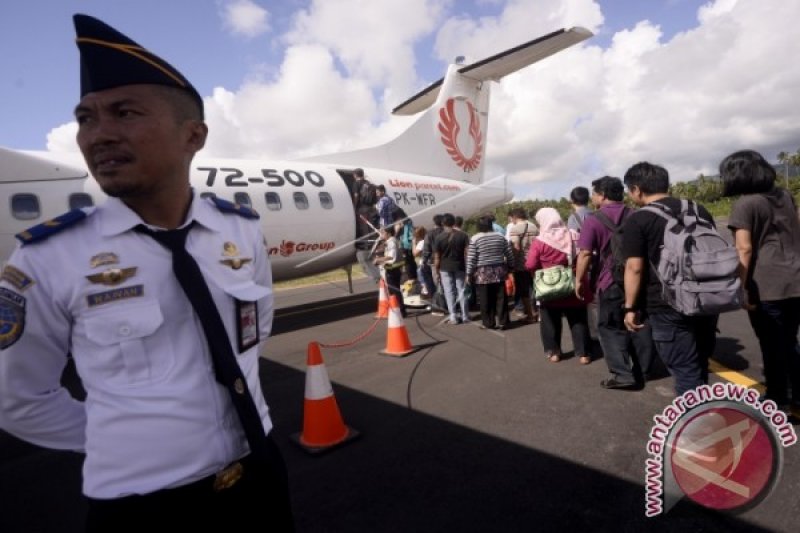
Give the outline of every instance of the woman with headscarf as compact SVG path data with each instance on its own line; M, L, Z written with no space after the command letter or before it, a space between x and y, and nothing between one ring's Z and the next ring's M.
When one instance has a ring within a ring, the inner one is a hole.
M494 217L484 216L478 220L477 226L478 232L471 238L467 253L466 278L467 282L476 285L482 322L481 329L506 329L509 317L507 295L505 291L505 279L513 267L513 257L510 245L503 235L493 231L492 223Z
M800 410L800 355L797 351L797 337L800 326L800 224L794 199L789 192L775 185L776 171L758 152L743 150L727 156L719 165L723 196L741 195L733 205L727 226L732 230L740 261L740 276L746 297L744 305L759 343L762 354L766 387L765 398L773 401L782 409Z
M575 355L582 364L591 364L591 357L588 351L590 342L586 304L592 299L589 290L581 301L573 294L565 298L540 303L540 331L543 347L550 362L560 362L562 355L561 345L562 327L562 318L566 318L570 329ZM535 271L559 265L566 266L575 262L575 242L579 236L576 231L567 228L559 213L553 208L542 208L534 215L539 228L539 234L531 244L525 265L535 276ZM589 283L582 284L588 288Z

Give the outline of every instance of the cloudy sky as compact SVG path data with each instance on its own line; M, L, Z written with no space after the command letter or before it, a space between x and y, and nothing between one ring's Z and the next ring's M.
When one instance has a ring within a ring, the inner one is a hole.
M620 175L635 161L649 160L666 166L674 180L692 179L700 173L713 174L720 159L733 150L752 147L773 160L779 151L800 149L800 106L795 105L800 79L796 23L800 18L800 1L792 0L175 0L28 0L8 3L0 19L0 145L20 149L76 150L71 112L78 99L78 56L70 16L78 11L99 17L176 65L204 95L211 134L205 156L288 159L371 146L390 139L408 126L410 118L390 116L389 110L443 75L447 63L459 54L472 62L565 26L585 26L597 35L580 45L508 77L493 88L487 154L489 175L508 173L516 197L561 197L573 187L605 174Z

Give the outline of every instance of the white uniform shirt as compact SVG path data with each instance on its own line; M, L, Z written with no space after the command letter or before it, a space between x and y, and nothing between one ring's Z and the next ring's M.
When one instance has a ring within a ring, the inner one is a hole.
M85 451L84 494L94 498L112 498L186 484L213 473L246 454L249 448L228 392L216 381L207 342L200 322L173 273L171 253L151 237L132 230L142 220L118 199L111 198L82 221L42 241L18 248L8 262L34 282L23 289L4 278L0 286L25 298L25 327L20 339L0 352L0 426L12 434L44 447ZM232 346L268 433L272 425L259 382L258 344L239 353L237 301L257 301L260 342L270 334L273 315L271 271L258 221L221 211L208 200L195 198L186 221L196 221L185 246L200 266L223 321ZM87 393L86 403L75 401L58 381L70 352ZM101 284L96 275L111 268L136 269L129 278L113 286ZM92 259L112 256L119 262L92 267Z

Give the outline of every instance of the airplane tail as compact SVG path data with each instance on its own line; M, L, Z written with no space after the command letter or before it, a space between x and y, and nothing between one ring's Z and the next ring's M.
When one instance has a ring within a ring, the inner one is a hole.
M593 36L589 30L579 27L559 30L464 67L459 61L449 65L446 76L393 109L395 115L410 115L425 111L406 131L392 141L380 146L343 153L314 157L312 161L357 167L385 169L413 174L435 176L477 184L483 183L489 107L490 81L498 81L503 77Z

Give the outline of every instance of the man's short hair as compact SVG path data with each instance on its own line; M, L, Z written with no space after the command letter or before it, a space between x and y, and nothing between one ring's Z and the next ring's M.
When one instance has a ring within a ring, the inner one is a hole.
M164 99L168 101L173 110L175 119L180 123L189 120L204 121L203 109L194 97L187 91L177 88L164 85L152 85L155 89Z
M384 193L386 192L386 189L384 185L381 184L376 186L376 190L380 191Z
M364 172L363 168L355 168L353 171L353 176L356 177L364 177Z
M442 226L443 216L442 214L437 214L433 216L433 221L434 225L438 227Z
M455 223L455 216L450 213L444 213L442 221L442 225L446 227L453 227Z
M454 225L458 227L462 227L463 225L464 220L462 216L455 216L455 223Z
M624 197L624 187L622 182L619 178L610 176L604 176L591 182L593 191L612 201L623 201Z
M765 160L761 154L752 150L741 150L733 153L724 158L719 165L719 172L722 183L722 196L731 196L745 194L764 193L773 189L776 179L776 172L773 166Z
M509 216L516 218L522 219L526 219L527 215L525 209L520 207L516 207L512 209L511 209L509 213Z
M589 191L586 187L579 186L572 189L570 193L570 199L573 204L581 206L588 206L590 196Z
M390 224L390 225L385 226L381 229L391 236L395 236L396 232L394 226Z
M628 169L624 176L624 183L629 189L635 186L645 195L669 193L669 174L665 168L648 162L639 162Z

